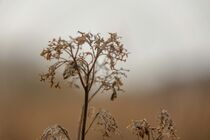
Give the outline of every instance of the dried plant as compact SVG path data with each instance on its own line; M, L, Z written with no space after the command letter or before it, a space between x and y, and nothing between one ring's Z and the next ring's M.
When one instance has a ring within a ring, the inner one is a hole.
M126 127L129 128L133 134L137 136L139 139L141 136L142 140L145 136L145 135L149 137L149 131L150 127L147 121L145 120L147 119L142 119L144 120L132 120L131 124L130 124Z
M132 133L138 137L138 139L142 138L143 139L146 135L148 138L148 140L152 139L153 140L163 140L164 137L167 136L171 138L173 140L178 139L177 135L176 134L176 130L174 129L174 125L172 120L169 114L166 110L162 110L158 118L159 122L159 125L156 127L151 127L147 121L146 119L140 120L132 120L132 121L128 126L127 128L131 130Z
M110 33L106 39L99 34L85 33L79 31L77 37L71 37L67 40L61 38L55 39L49 42L48 47L41 52L41 56L52 63L47 72L40 75L42 81L46 81L50 83L50 87L61 88L60 81L65 81L69 82L71 87L82 88L84 92L84 102L81 113L78 130L78 140L85 140L87 134L94 124L102 133L103 138L109 137L115 134L119 134L118 126L114 118L111 113L103 109L97 110L93 107L88 107L91 100L99 93L107 92L111 94L110 99L112 101L117 97L119 92L124 92L122 88L123 84L122 79L127 77L126 74L127 70L123 68L118 68L118 62L125 62L128 56L128 52L123 46L117 33ZM166 110L162 110L158 118L160 124L156 127L151 127L146 119L140 120L133 120L128 127L134 135L138 136L138 139L147 137L150 140L162 140L166 136L167 136L173 139L177 139L173 122L169 114ZM66 130L59 125L55 125L55 126L47 128L42 135L41 140L70 140L69 136ZM63 80L59 80L57 76L60 72Z
M103 138L107 138L112 136L113 135L117 135L121 134L119 132L118 126L116 121L112 115L111 113L104 109L100 109L97 113L92 114L92 116L95 116L90 118L93 118L90 124L88 129L87 129L86 133L90 130L91 126L95 123L97 130L99 130L102 134Z
M41 135L41 140L70 140L70 138L67 130L59 125L54 125L45 129L42 136Z
M41 52L41 56L42 56L47 60L53 63L48 69L48 72L40 75L41 77L41 81L48 81L51 87L60 88L60 81L56 79L56 74L59 73L59 68L62 72L63 80L70 82L70 85L78 88L82 87L84 91L84 106L83 104L78 134L78 140L85 140L86 132L86 127L88 106L90 101L94 98L96 94L106 91L111 93L110 99L113 100L117 97L118 92L124 91L121 87L123 86L122 78L126 78L126 73L128 70L121 68L117 67L118 62L125 62L128 56L128 52L123 46L117 33L109 33L109 36L106 38L102 38L100 34L93 35L92 33L87 33L79 32L78 31L79 35L75 37L71 37L67 40L61 38L50 41L48 47ZM107 113L103 112L99 112L98 118L102 118ZM105 129L114 129L113 123Z
M102 109L102 111L101 109L98 113L97 122L97 124L101 131L103 135L103 137L109 137L114 134L117 134L118 136L119 132L118 126L114 118L111 113L107 111Z

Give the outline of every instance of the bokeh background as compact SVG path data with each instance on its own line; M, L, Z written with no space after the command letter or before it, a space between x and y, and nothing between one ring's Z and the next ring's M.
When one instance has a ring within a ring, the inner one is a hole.
M114 115L118 122L122 133L122 137L117 136L111 139L137 139L130 134L126 127L132 119L140 119L147 118L153 125L157 124L157 115L161 108L167 109L174 119L179 137L184 140L210 140L210 134L210 52L210 0L204 0L108 0L104 1L100 0L31 0L0 0L0 140L35 140L39 138L45 128L56 123L60 124L69 130L72 139L76 139L76 134L78 121L83 95L80 90L70 88L66 86L60 90L49 88L47 84L40 83L38 74L47 70L48 64L39 55L43 48L47 47L48 41L55 37L60 37L68 38L69 35L75 35L78 30L87 32L100 33L106 35L107 32L116 32L123 37L122 41L130 53L128 60L124 66L132 71L128 72L128 77L125 81L125 88L126 92L120 95L114 102L110 101L110 95L98 95L91 105L109 110ZM99 132L91 131L88 135L88 139L102 139Z

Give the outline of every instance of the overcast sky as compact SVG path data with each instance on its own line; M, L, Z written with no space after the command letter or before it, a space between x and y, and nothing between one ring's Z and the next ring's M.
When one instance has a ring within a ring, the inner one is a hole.
M16 56L16 61L21 61L24 59L42 61L38 55L43 48L46 47L48 41L54 37L62 36L64 38L76 33L78 30L96 33L118 32L122 37L126 48L131 52L127 66L131 71L129 74L129 80L145 86L158 84L169 79L187 80L208 75L210 75L210 1L208 0L0 0L0 58L4 61L10 61L11 55Z

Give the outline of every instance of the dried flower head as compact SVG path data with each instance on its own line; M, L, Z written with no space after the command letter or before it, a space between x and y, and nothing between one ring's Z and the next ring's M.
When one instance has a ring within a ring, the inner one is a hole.
M137 136L138 138L142 138L143 139L145 135L149 138L147 139L150 140L151 137L152 139L153 140L163 140L164 137L167 136L174 140L178 138L176 134L176 130L174 129L174 125L172 120L169 114L166 110L163 109L160 114L158 118L159 120L159 125L156 127L151 127L147 121L145 120L147 119L141 120L132 120L132 121L128 126L127 128L129 128L133 134Z
M53 125L53 126L46 128L43 133L41 137L41 140L70 140L70 138L68 134L68 131L64 128L59 125Z
M158 118L159 118L159 125L156 129L156 131L154 128L154 132L155 130L158 136L158 139L156 140L161 140L161 137L166 136L167 136L173 139L177 139L176 131L174 127L173 121L170 115L167 111L168 110L163 110L165 109L161 110L161 111Z
M118 126L114 118L111 113L103 109L101 109L97 114L97 119L96 124L98 127L98 129L102 132L102 136L105 137L109 137L113 135L117 135L121 134L119 132Z
M147 121L145 120L147 119L142 119L144 120L132 120L131 124L130 124L126 127L131 130L131 132L139 138L141 137L143 139L146 134L148 136L149 135L150 127Z
M47 60L52 62L53 64L48 68L48 72L40 75L41 77L41 81L49 81L51 87L60 88L60 82L56 78L57 70L59 69L64 72L62 74L63 80L68 80L71 86L87 88L88 91L90 91L93 84L98 86L101 92L104 91L112 91L111 100L114 100L117 96L117 92L123 91L122 86L123 85L122 78L126 77L126 73L128 70L121 68L117 68L117 62L125 62L128 56L128 52L123 46L117 33L109 33L109 36L106 38L101 37L100 34L85 33L78 31L79 35L75 37L71 37L67 40L60 38L49 41L48 47L41 52L41 56ZM79 80L81 84L78 84L77 80Z

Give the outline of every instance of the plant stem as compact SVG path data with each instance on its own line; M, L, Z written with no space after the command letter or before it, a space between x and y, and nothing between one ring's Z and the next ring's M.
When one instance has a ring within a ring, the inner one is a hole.
M80 140L81 138L81 134L82 122L83 118L84 114L83 116L84 112L84 106L83 104L81 113L80 117L78 129L78 133L77 140Z
M148 140L150 140L150 132L148 135Z
M98 112L95 116L87 129L85 134L87 134L89 130L92 126L99 114Z
M84 112L83 116L82 120L83 118L82 125L82 135L81 140L85 140L86 125L87 117L88 103L88 97L89 99L88 94L89 96L88 88L85 88L85 92L84 107Z

